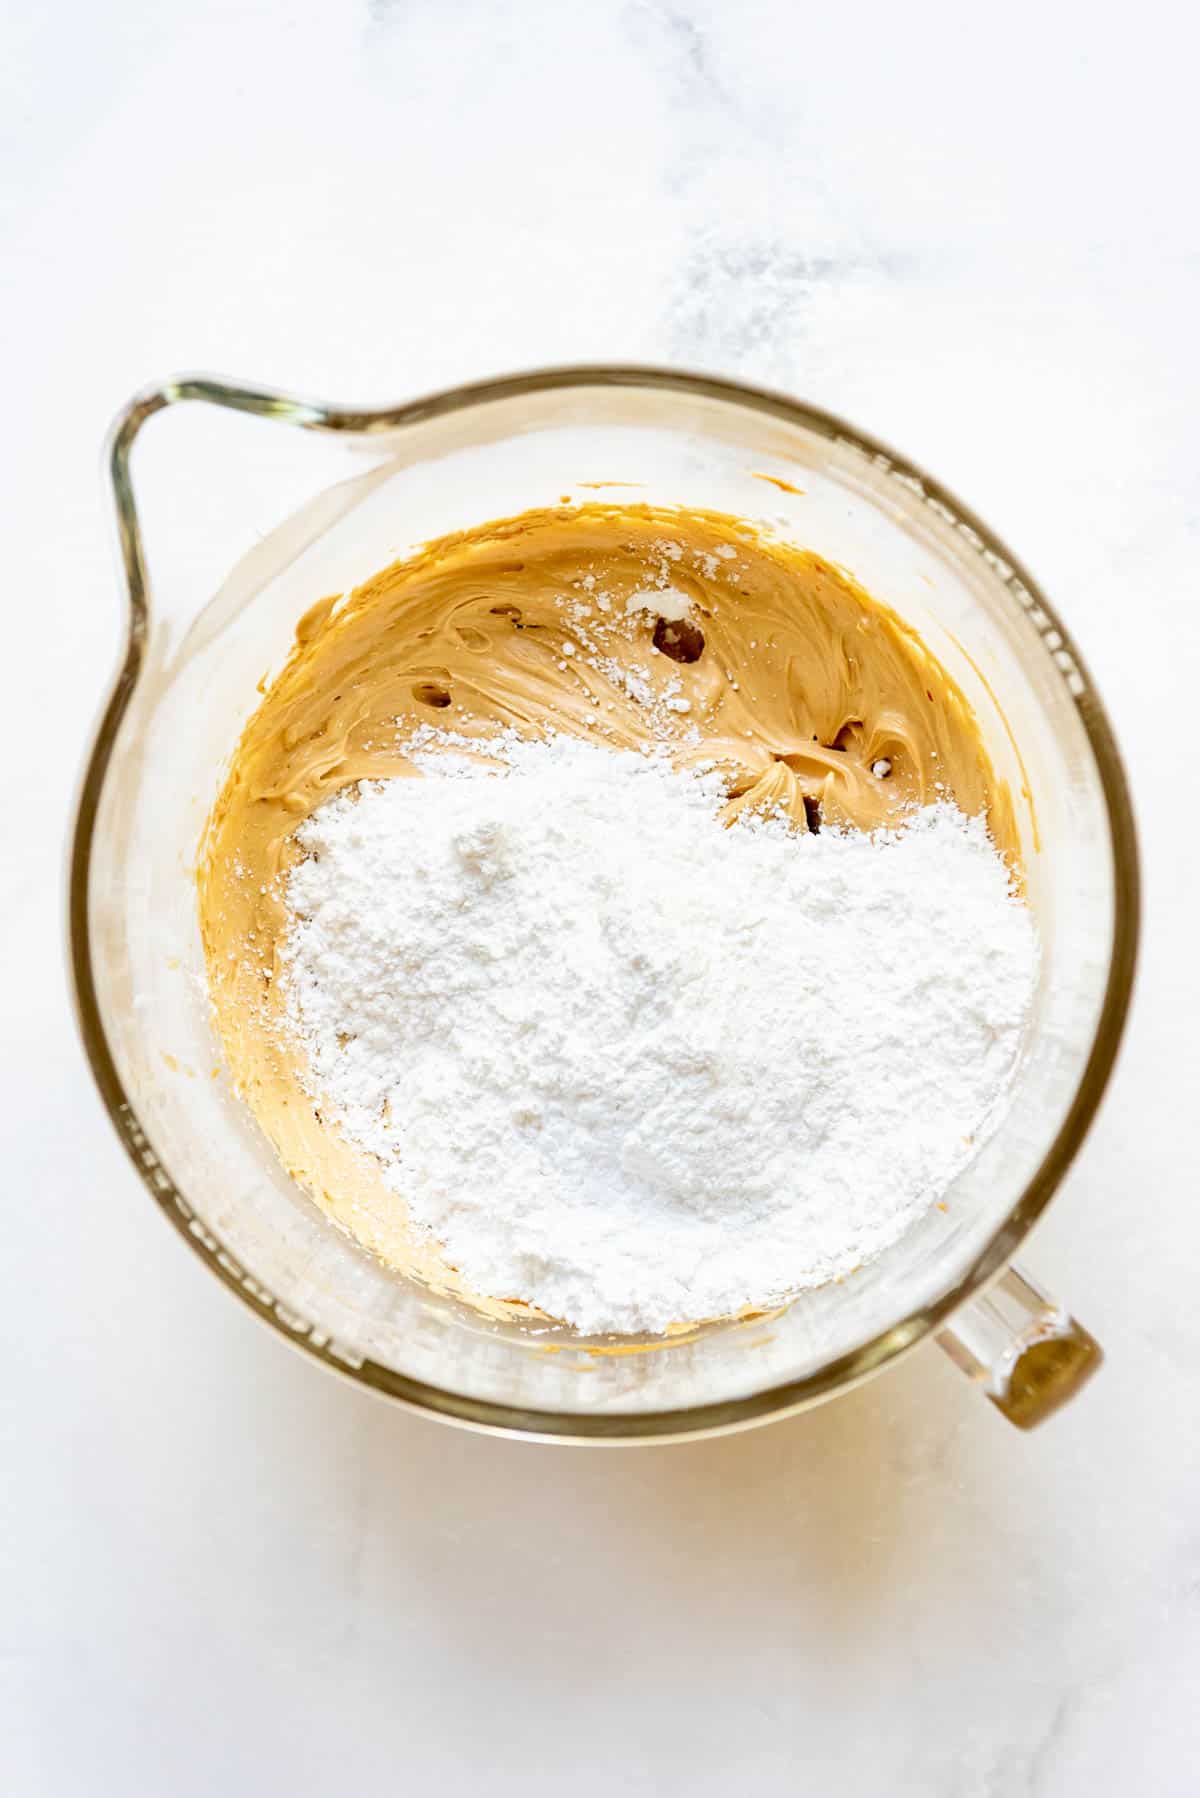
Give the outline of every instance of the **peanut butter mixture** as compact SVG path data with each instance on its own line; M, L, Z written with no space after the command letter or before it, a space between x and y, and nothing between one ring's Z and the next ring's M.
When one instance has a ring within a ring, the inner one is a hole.
M480 746L499 729L564 733L622 747L666 744L679 765L715 765L729 783L728 823L748 808L785 811L797 830L894 825L914 806L948 796L967 814L985 810L996 845L1016 862L1018 847L1010 796L993 774L971 707L905 623L818 556L767 539L742 520L719 514L599 503L528 513L435 541L346 596L323 600L301 619L290 656L246 727L206 829L199 874L200 920L216 1023L234 1081L288 1170L334 1218L381 1258L494 1314L529 1315L502 1294L472 1294L432 1244L409 1226L392 1192L381 1206L379 1169L321 1122L283 1023L280 952L288 922L283 883L299 852L292 836L299 821L340 789L365 778L424 777L410 756L432 727Z

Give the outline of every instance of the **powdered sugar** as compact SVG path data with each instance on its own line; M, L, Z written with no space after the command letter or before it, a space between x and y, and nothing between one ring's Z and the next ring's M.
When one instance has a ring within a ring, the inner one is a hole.
M661 585L654 588L636 591L626 600L625 613L629 615L641 612L654 616L677 621L687 616L690 602L686 594L669 585Z
M481 1293L523 1299L587 1331L636 1331L770 1303L801 1287L843 1275L887 1246L944 1191L1001 1104L1030 1002L1037 961L1035 931L982 824L943 804L919 812L901 833L792 835L782 823L717 824L724 793L716 775L674 773L665 759L570 741L526 742L498 739L491 766L433 749L424 776L367 784L322 806L297 833L310 857L291 872L285 981L290 1015L325 1119L380 1161L385 1181Z

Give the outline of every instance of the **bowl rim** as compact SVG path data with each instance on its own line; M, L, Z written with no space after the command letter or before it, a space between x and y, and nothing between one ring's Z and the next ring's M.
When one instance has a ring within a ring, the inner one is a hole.
M800 1411L867 1379L914 1348L1000 1276L1056 1191L1094 1118L1114 1066L1132 994L1140 920L1140 879L1135 825L1126 775L1108 714L1066 625L1023 564L975 513L919 465L828 411L774 390L707 373L637 364L582 364L550 367L458 385L395 406L369 410L334 406L205 375L183 375L140 390L117 416L105 445L128 601L125 648L82 771L68 853L67 937L76 1020L94 1080L110 1120L150 1195L208 1268L261 1319L299 1349L357 1384L415 1410L488 1433L576 1443L643 1443L720 1434ZM958 527L1029 610L1039 607L1047 621L1042 634L1057 633L1054 658L1078 677L1068 685L1100 776L1113 855L1114 924L1105 991L1088 1056L1067 1115L1020 1199L966 1270L944 1293L810 1374L725 1400L639 1414L519 1408L459 1393L403 1374L345 1348L284 1304L243 1267L196 1213L152 1146L123 1085L105 1027L95 977L90 925L90 870L99 806L119 729L143 670L149 631L149 583L130 475L130 451L148 417L177 402L200 401L323 433L361 437L390 433L449 414L535 393L600 387L634 387L706 398L781 419L860 451Z

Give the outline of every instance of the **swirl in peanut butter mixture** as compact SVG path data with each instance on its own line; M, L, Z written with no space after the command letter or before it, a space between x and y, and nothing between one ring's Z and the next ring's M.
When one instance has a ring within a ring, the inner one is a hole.
M502 727L527 735L558 732L620 747L667 745L680 765L716 764L729 784L728 823L748 808L785 810L798 832L830 825L869 829L898 822L911 807L949 796L969 815L985 811L995 844L1016 862L1018 847L1010 797L993 773L971 709L951 679L903 622L820 557L764 538L744 521L715 513L591 504L524 514L435 541L343 598L323 600L301 619L291 655L246 726L206 830L199 877L200 920L216 1023L234 1081L290 1173L346 1228L381 1258L494 1312L529 1313L500 1294L480 1298L409 1223L370 1158L327 1128L301 1082L298 1054L283 1023L279 955L288 923L283 883L299 852L292 837L298 823L339 789L363 779L421 775L409 756L415 734L428 725L480 744Z

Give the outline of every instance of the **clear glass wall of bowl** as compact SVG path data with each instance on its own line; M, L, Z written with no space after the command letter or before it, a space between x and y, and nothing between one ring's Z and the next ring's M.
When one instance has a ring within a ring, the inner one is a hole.
M344 419L329 436L282 429L324 418L264 403L265 418L235 418L188 405L168 414L172 433L192 446L172 475L164 422L152 422L133 459L145 505L152 606L126 682L126 705L94 763L75 869L76 953L85 1036L108 1104L150 1187L211 1265L288 1335L372 1384L448 1413L503 1427L635 1434L741 1422L856 1379L926 1333L949 1304L1008 1260L1053 1186L1102 1088L1129 986L1133 896L1123 892L1119 768L1106 766L1104 719L1063 632L997 546L931 485L831 420L784 402L686 378L597 373L512 383L397 414ZM1013 790L1044 958L1037 1003L1007 1119L936 1210L886 1255L842 1284L800 1296L779 1315L708 1327L684 1342L585 1346L565 1331L494 1323L379 1266L336 1230L286 1176L226 1081L210 1027L195 906L194 859L206 815L263 678L283 662L299 615L321 596L344 591L421 541L487 518L603 497L709 508L758 519L839 564L910 621L972 699L997 769ZM210 485L195 478L197 441L209 432ZM239 543L228 528L239 501L244 533ZM597 1355L588 1346L640 1350Z

